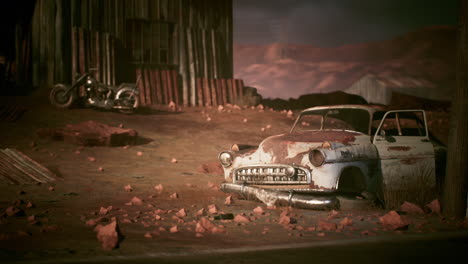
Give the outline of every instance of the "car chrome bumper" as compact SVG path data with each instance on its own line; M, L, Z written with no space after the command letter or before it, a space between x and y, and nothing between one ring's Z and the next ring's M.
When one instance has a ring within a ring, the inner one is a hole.
M262 202L269 206L277 205L278 206L288 206L305 209L322 210L329 210L339 208L339 201L333 194L323 193L306 194L294 191L282 191L262 188L249 185L242 185L231 183L224 183L220 186L222 191L228 193L237 193L241 195L246 199L253 200L257 200Z

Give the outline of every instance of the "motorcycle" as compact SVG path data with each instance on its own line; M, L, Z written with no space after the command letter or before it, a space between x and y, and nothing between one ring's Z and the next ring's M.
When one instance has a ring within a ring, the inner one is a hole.
M60 83L55 85L53 89L50 91L49 98L51 104L58 108L63 109L69 108L78 101L84 102L85 106L90 106L109 110L111 109L115 109L122 113L130 114L135 112L139 105L138 89L136 84L128 83L122 83L117 87L105 85L94 78L89 72L85 72L85 73L76 77L76 81L71 87ZM80 92L80 87L84 86L84 92Z

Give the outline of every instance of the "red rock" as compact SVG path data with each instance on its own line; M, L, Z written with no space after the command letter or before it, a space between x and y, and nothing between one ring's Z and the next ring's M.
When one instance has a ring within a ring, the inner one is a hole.
M96 160L96 158L94 157L88 157L88 161L93 162L97 161Z
M368 230L365 230L361 232L361 235L372 236L378 235L377 234Z
M201 208L203 209L198 210L196 214L196 216L205 216L206 215L206 211L205 208Z
M146 233L145 233L144 237L146 238L150 238L151 239L152 238L152 234L148 232Z
M135 205L139 206L143 205L143 200L140 198L136 196L134 196L129 203L126 203L126 205Z
M104 215L108 214L111 209L112 211L112 206L108 206L107 208L101 207L99 213L100 215Z
M8 207L5 211L5 214L8 216L12 217L13 216L22 216L24 215L24 211L23 210L19 208L14 206L12 206Z
M119 231L117 221L114 220L113 222L107 225L100 227L97 231L97 239L101 242L103 250L111 250L117 247L118 247L119 241Z
M101 217L95 219L91 219L87 221L86 222L85 224L90 227L96 226L99 223L104 219Z
M353 222L350 218L346 217L341 221L340 220L340 225L344 227L345 226L350 226L354 223Z
M177 221L178 224L182 224L186 222L181 218L177 216L174 215L173 217L172 215L172 219Z
M29 200L26 206L28 208L33 208L36 206L31 202Z
M408 220L407 220L401 216L395 211L390 211L385 215L379 218L380 223L386 228L393 229L391 230L403 229L407 229L409 224Z
M101 172L103 172L105 170L101 167L100 167L97 169Z
M319 220L317 226L317 230L324 231L335 231L337 228L337 224L326 220Z
M35 222L37 220L35 215L30 215L32 216L28 216L27 220L29 221L27 222Z
M132 192L133 190L132 186L129 184L124 186L124 190L127 192Z
M177 163L178 162L176 158L172 158L171 161L171 163Z
M412 203L405 201L400 207L400 211L407 212L405 213L412 214L424 214L424 212L422 208Z
M208 205L208 212L211 214L217 214L218 212L218 207L214 204L210 204L212 205Z
M224 204L229 205L233 204L234 201L231 195L230 195L226 197L225 202Z
M48 189L49 191L53 191L56 189L52 186L49 186Z
M265 212L264 209L260 206L259 206L255 208L254 207L253 212L258 215L262 215L266 213Z
M215 234L218 233L226 233L226 232L225 228L221 227L216 227L215 225L215 227L211 229L211 233Z
M174 193L170 195L169 198L172 199L178 199L179 197L180 196L176 193Z
M207 229L202 226L200 222L198 222L197 224L196 222L195 232L200 233L208 232L207 231Z
M323 232L321 232L316 234L318 235L316 236L321 237L325 237L325 233Z
M161 220L162 219L161 216L156 214L154 218L156 220Z
M161 193L163 190L164 189L162 184L157 184L159 185L155 185L154 188L158 193Z
M180 217L184 217L187 216L186 210L183 208L179 210L176 214L176 216Z
M210 232L212 231L215 226L207 219L208 218L203 217L197 222L196 228L196 232L198 232L202 233L206 231ZM205 231L203 231L204 229Z
M199 233L196 233L195 237L196 236L198 238L203 237L203 234Z
M173 225L170 229L170 233L175 233L179 232L178 227L176 224L174 227Z
M132 221L126 218L125 217L122 221L122 223L132 223Z
M310 231L316 231L316 227L309 227L305 230Z
M250 219L245 216L239 214L235 216L233 220L234 222L239 223L249 223L250 221Z
M425 206L430 209L431 212L436 214L440 214L441 210L440 203L438 199L433 200L431 203L430 203Z
M167 232L167 230L163 227L159 227L158 230L162 232Z

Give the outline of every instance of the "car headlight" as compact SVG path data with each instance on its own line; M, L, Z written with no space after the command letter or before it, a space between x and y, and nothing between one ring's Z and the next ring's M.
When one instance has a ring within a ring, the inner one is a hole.
M232 154L228 152L221 152L218 157L220 161L220 162L224 167L228 167L232 164L233 158Z
M309 159L312 164L317 167L321 166L325 161L325 155L321 150L317 149L313 149L309 154Z
M295 168L293 167L287 167L285 171L285 175L288 177L291 177L295 175Z

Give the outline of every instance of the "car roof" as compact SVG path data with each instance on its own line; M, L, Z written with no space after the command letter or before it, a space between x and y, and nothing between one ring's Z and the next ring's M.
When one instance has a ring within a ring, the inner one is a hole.
M338 109L336 108L343 109L360 109L368 111L371 115L375 112L385 110L383 106L367 105L347 104L345 105L333 105L321 106L317 106L305 109L300 113L302 113L312 111L330 109Z

